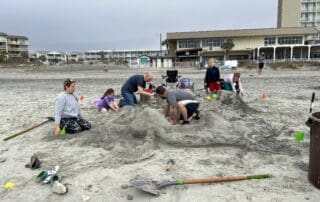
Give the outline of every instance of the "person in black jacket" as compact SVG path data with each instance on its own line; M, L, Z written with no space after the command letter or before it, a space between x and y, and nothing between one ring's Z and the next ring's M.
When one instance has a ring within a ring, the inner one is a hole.
M209 68L207 69L204 81L204 85L205 89L209 89L211 93L219 93L220 95L221 89L220 76L220 72L217 66L217 63L215 58L211 58L209 61Z

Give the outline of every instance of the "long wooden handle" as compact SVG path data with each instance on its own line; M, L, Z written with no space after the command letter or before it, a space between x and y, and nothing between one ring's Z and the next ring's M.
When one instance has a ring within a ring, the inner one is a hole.
M196 179L192 179L178 180L178 184L191 184L208 183L222 182L235 181L245 180L254 179L258 179L269 178L272 176L268 174L263 174L265 175L261 175L245 176L232 176L220 177L210 178Z
M53 121L50 119L48 120L47 120L39 124L37 124L20 132L17 133L9 136L3 139L3 141L7 141L20 135L24 134L24 133L29 131L42 125L50 121Z

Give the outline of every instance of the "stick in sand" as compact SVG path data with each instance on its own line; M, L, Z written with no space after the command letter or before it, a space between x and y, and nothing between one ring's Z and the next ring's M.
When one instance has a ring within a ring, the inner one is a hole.
M51 121L54 121L54 118L52 117L47 117L47 120L41 123L35 125L22 131L15 134L9 136L3 139L3 141L7 141L14 138L27 132L44 124Z

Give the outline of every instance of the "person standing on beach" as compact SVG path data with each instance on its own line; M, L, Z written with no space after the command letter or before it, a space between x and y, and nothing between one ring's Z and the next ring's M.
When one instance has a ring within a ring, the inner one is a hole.
M263 67L264 69L264 64L265 56L263 52L262 52L260 56L258 58L258 73L257 71L258 75L261 75L262 73Z
M64 91L59 94L56 98L55 103L55 127L54 134L59 137L61 129L65 128L66 133L71 133L69 134L77 133L82 131L91 129L91 125L88 121L83 118L81 114L79 100L79 96L75 93L76 87L76 80L66 79L63 83Z
M219 93L219 95L221 91L220 76L220 72L217 66L217 63L215 58L211 58L209 61L209 67L206 72L206 74L204 80L204 88L207 90L208 87L210 91L212 93Z
M146 82L148 82L152 81L153 77L153 74L150 72L148 72L143 75L134 75L129 78L124 84L121 89L121 92L122 98L120 101L119 106L121 107L126 106L130 106L135 107L135 105L137 102L136 96L133 94L136 92L149 97L153 96L153 93L146 92L144 89L146 88Z
M156 92L160 97L165 99L166 97L167 101L163 108L164 116L167 117L169 113L170 109L171 106L172 108L172 120L170 121L172 125L173 125L177 124L179 117L179 113L181 114L180 119L184 120L183 121L183 124L189 124L190 122L193 118L198 119L200 118L198 113L200 113L198 109L200 103L196 100L196 96L183 90L179 89L172 89L168 90L162 86L158 86L156 90Z

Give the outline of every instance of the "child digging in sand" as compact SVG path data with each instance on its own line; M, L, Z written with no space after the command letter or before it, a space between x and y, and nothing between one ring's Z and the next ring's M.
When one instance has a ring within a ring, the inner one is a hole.
M118 112L119 108L118 104L115 102L114 91L111 87L110 89L107 89L107 90L101 98L97 101L96 105L99 111L102 112L106 112L110 109L114 110L114 111Z

